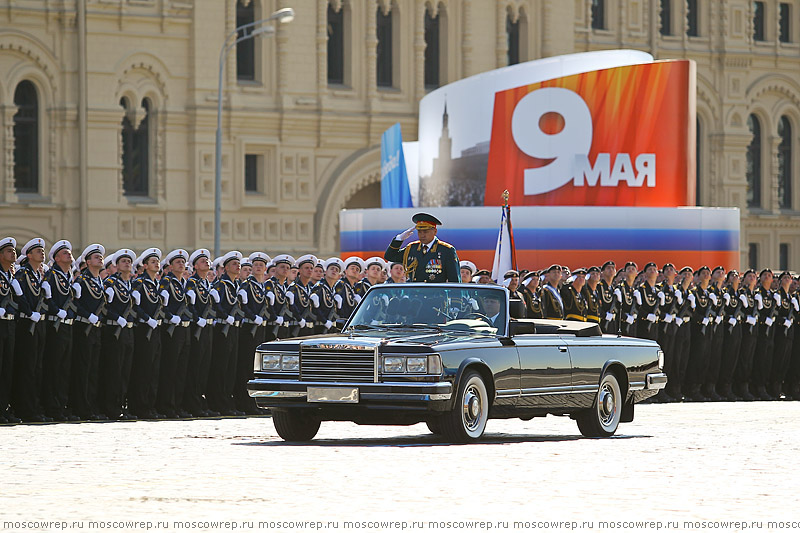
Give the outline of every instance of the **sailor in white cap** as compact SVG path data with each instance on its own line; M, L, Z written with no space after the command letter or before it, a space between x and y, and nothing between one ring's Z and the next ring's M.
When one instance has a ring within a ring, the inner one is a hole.
M243 281L249 277L252 271L252 264L248 256L243 256L240 263L240 269L238 279L240 282Z
M297 277L287 290L290 301L290 305L295 319L291 333L292 337L307 335L313 333L315 318L313 309L319 306L319 297L311 292L311 277L318 260L314 255L306 254L297 259L295 265L299 271Z
M158 382L157 378L160 365L161 349L161 336L157 328L161 325L163 302L158 290L157 276L160 269L161 250L157 248L148 248L137 258L137 262L142 265L143 273L132 282L132 296L134 300L138 324L134 328L134 357L128 399L128 403L131 413L139 418L156 419L166 418L163 414L156 412L155 405Z
M100 411L110 419L135 420L136 416L129 413L125 407L125 403L133 358L134 348L134 301L132 296L133 262L137 257L133 250L124 248L110 255L110 261L116 271L105 279L104 286L108 302L106 306L106 318L104 326L101 330L102 342L102 363L100 367Z
M365 266L363 259L353 256L344 260L344 276L334 289L337 305L339 308L339 317L345 320L349 318L357 304L361 301L361 296L355 292L355 285L360 279Z
M42 286L41 266L45 258L44 249L45 244L42 238L34 238L22 247L20 267L11 283L15 296L15 302L18 306L14 364L14 383L12 405L16 415L24 421L37 422L52 420L43 415L39 399L39 384L41 380L40 372L45 342L45 326L42 319L46 309L45 293Z
M386 283L405 283L407 280L404 264L400 263L390 263L389 272L389 278Z
M191 348L192 360L187 369L184 397L184 407L193 417L219 416L219 413L205 408L204 404L212 350L213 323L214 305L219 299L219 294L214 290L212 295L212 287L209 278L212 256L209 250L201 248L193 252L189 258L189 264L192 269L192 274L187 281L187 295L190 299L194 322L191 338Z
M338 308L335 298L334 288L339 281L341 272L343 268L343 263L341 259L333 257L323 262L323 266L325 274L323 278L314 288L313 292L318 297L319 305L315 310L317 318L315 329L315 333L328 333L336 330L338 315Z
M71 276L71 269L73 261L72 246L68 240L60 240L51 247L48 255L53 264L46 274L42 285L47 299L46 338L42 369L42 389L41 402L45 415L57 421L78 420L76 416L67 414L66 409L70 384L69 380L71 368L73 339L73 324L76 308L73 299Z
M191 416L183 407L183 398L186 370L188 364L191 344L189 327L193 318L191 311L191 296L187 295L186 282L183 277L189 257L188 251L181 249L175 249L168 253L162 262L167 264L167 272L161 278L158 290L164 302L163 309L165 324L162 328L162 351L157 392L156 410L169 418L187 418Z
M471 283L473 277L477 271L476 265L470 261L466 260L462 260L459 265L460 269L461 283Z
M285 338L289 336L289 322L293 317L290 307L291 303L289 299L294 297L287 295L288 282L287 282L290 269L295 264L295 260L291 255L285 254L281 254L273 257L272 261L275 269L274 274L265 284L265 288L267 292L267 296L272 302L272 314L275 318L272 330L272 336L279 338Z
M14 291L12 287L13 275L13 269L16 259L16 240L11 237L0 238L0 423L12 422L17 424L20 420L8 410L11 400L15 334L17 309L14 300Z
M364 261L366 276L354 285L355 293L362 297L364 296L371 286L381 283L380 277L382 272L386 267L386 263L382 258L375 256Z
M233 387L235 376L240 320L243 315L238 294L237 280L241 265L242 254L237 251L230 251L221 258L220 263L224 271L215 284L220 300L216 305L217 322L215 326L208 389L208 403L210 408L227 416L240 416L245 413L236 410L233 398Z
M74 283L77 325L73 325L75 332L73 338L73 358L71 370L70 406L74 414L84 420L104 420L108 418L101 413L96 401L98 396L99 372L102 339L100 330L107 300L100 274L104 263L105 250L102 245L95 243L86 247L80 257L87 264Z
M116 272L116 267L113 261L113 254L105 257L103 265L103 270L101 270L101 278L105 280L107 278L112 275Z
M313 288L323 279L325 270L324 267L324 261L318 258L313 270L311 279L310 284Z

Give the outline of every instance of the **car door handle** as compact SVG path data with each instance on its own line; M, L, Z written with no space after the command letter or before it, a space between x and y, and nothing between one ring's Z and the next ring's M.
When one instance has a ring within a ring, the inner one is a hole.
M559 346L558 348L560 352L564 353L567 352L568 348L565 346Z

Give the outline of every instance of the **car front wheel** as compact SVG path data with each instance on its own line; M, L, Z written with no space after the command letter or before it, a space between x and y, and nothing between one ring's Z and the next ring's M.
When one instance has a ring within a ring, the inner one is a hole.
M477 440L483 435L488 418L489 400L485 384L480 374L474 371L467 371L463 377L459 386L456 405L452 411L442 416L440 420L440 430L444 439L455 442L472 442Z
M314 438L320 428L321 422L319 419L304 413L293 410L272 410L273 423L278 434L284 441L308 441Z
M611 437L616 431L620 421L623 400L618 380L613 373L607 373L601 378L599 389L592 407L579 415L576 419L578 427L582 435L589 437Z

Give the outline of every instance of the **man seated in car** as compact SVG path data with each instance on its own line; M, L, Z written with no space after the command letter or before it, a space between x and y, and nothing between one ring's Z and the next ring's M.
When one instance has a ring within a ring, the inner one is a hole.
M505 301L504 296L500 291L485 291L488 293L481 297L481 301L484 314L490 321L490 325L497 329L497 334L503 334L505 327L505 312L504 305Z

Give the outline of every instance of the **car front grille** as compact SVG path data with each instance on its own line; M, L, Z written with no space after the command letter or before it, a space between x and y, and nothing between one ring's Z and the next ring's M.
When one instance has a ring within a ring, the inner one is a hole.
M300 358L300 380L305 381L344 382L373 382L375 370L374 350L323 350L303 349Z

